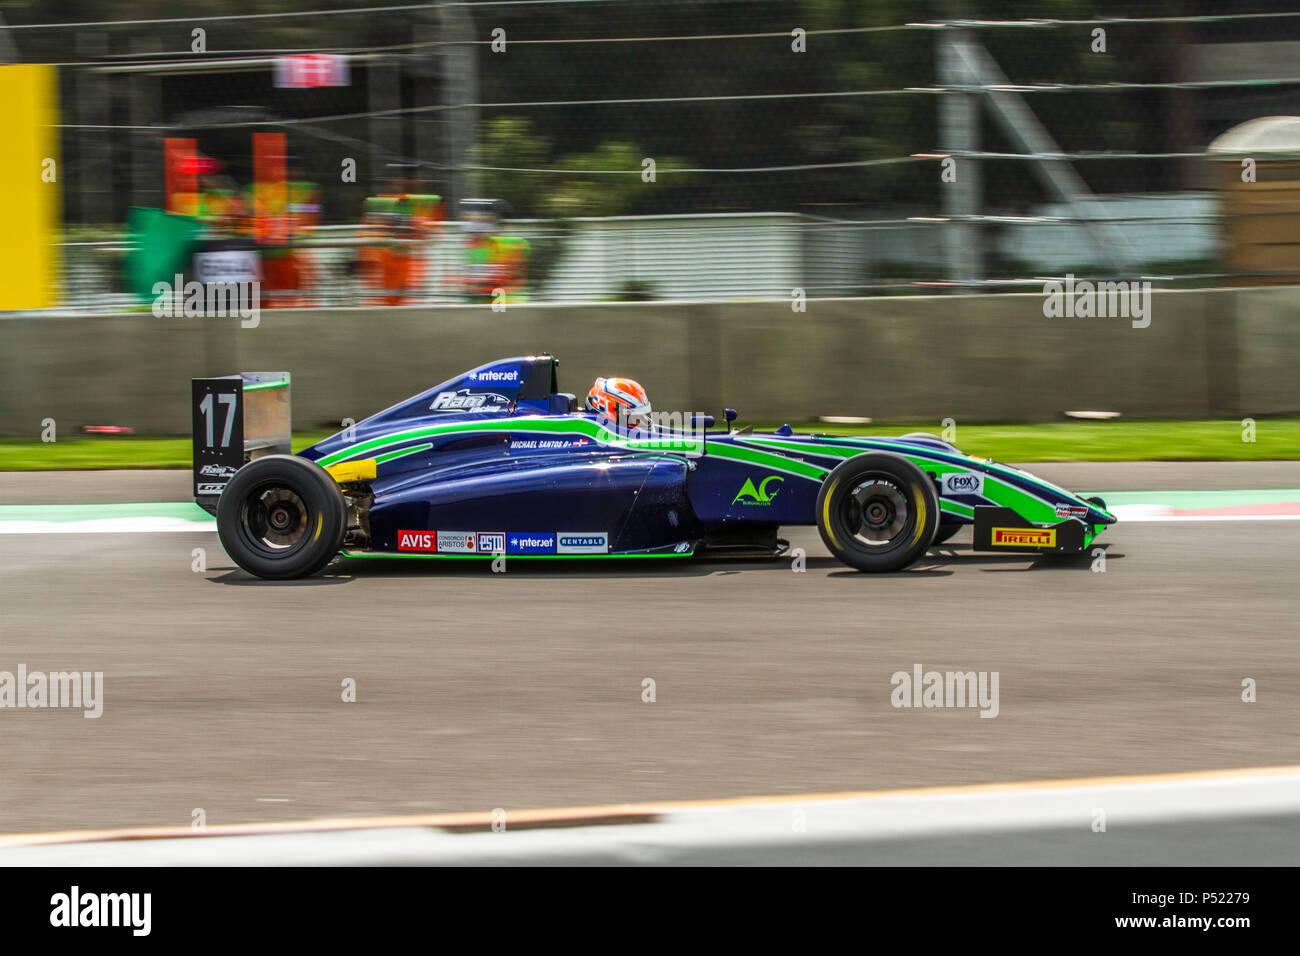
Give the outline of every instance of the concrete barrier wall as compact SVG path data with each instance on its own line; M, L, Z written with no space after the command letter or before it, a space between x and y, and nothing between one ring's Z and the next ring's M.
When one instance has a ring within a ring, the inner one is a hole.
M598 374L627 374L645 383L657 409L719 412L725 404L740 409L743 420L801 420L823 415L860 415L882 420L1053 420L1069 409L1110 409L1131 417L1245 417L1300 411L1300 288L1153 292L1151 326L1137 330L1124 318L1045 318L1040 294L813 300L798 314L786 302L563 305L513 305L500 314L485 306L263 311L258 328L241 329L238 319L160 319L148 314L0 319L0 435L37 435L43 418L54 418L65 436L85 424L125 424L144 434L188 434L189 378L241 371L289 370L292 377L295 425L324 428L346 417L361 418L468 368L499 357L548 351L561 358L561 387L581 394Z

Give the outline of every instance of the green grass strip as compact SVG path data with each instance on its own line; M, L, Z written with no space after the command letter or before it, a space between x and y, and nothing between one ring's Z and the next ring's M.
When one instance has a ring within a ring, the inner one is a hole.
M1255 442L1242 441L1243 429L1240 420L1147 421L1131 420L1060 422L1020 424L957 424L954 442L963 452L1007 462L1175 460L1300 460L1300 418L1260 418L1255 425ZM182 437L101 436L68 435L48 444L35 435L25 438L0 438L0 471L169 468L191 467L190 439ZM938 423L878 423L848 426L811 423L794 424L796 431L848 436L896 437L910 431L942 432ZM299 450L337 432L332 430L299 432L294 435L294 447ZM756 430L770 429L772 425L761 425Z

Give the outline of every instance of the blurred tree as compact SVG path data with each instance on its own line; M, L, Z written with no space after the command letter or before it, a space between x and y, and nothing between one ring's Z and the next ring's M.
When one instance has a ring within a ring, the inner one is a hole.
M643 163L648 154L635 143L608 139L589 152L554 155L551 141L534 130L531 119L518 116L499 116L483 124L473 156L474 165L496 168L478 171L476 191L483 196L507 199L521 217L569 219L584 216L616 216L634 212L650 186L642 180ZM687 162L679 157L650 157L655 159L656 180L666 173L678 180L687 178L670 170L688 168ZM571 174L527 171L536 170L573 170ZM622 170L627 172L597 174L596 170Z

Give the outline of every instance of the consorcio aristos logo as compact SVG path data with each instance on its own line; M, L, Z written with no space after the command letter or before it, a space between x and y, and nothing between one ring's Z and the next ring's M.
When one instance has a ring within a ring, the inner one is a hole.
M753 505L770 505L779 492L784 480L781 476L768 475L756 487L752 478L747 478L737 494L733 499L732 504Z

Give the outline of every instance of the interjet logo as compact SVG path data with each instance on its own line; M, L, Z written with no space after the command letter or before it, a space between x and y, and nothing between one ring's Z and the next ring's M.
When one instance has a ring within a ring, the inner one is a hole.
M519 384L521 368L515 367L502 369L492 369L476 372L471 372L466 378L466 382L502 384Z

